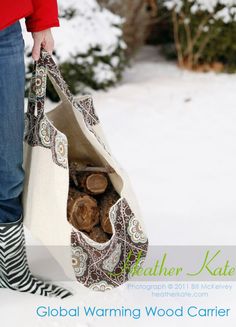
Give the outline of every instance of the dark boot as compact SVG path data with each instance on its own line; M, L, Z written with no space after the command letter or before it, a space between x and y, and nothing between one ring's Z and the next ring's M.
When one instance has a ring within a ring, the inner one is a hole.
M34 277L30 271L27 260L27 257L25 245L25 240L22 219L12 223L0 223L0 287L7 288L17 291L52 297L65 298L72 295L69 291L61 287L45 282Z

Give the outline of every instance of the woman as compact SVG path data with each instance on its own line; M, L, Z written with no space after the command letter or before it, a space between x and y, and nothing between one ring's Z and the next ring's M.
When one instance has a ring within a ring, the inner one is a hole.
M0 121L0 135L1 139L0 152L0 287L8 288L14 290L48 296L53 296L64 298L72 294L70 292L58 286L46 283L34 277L31 273L28 266L25 248L23 227L22 220L23 220L21 198L23 188L24 172L22 167L23 159L24 108L25 71L24 64L24 44L19 19L26 17L26 26L28 31L32 33L34 43L32 51L32 58L37 61L40 55L40 48L42 47L52 54L54 43L50 28L59 26L57 5L56 0L10 0L8 1L1 1L0 8L0 112L1 116Z

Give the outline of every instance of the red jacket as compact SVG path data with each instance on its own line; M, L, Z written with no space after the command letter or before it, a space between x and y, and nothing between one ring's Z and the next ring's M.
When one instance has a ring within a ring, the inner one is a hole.
M26 16L26 26L28 31L33 32L41 31L48 28L53 27L59 26L57 0L1 0L0 7L0 30L1 30L14 23L20 19Z

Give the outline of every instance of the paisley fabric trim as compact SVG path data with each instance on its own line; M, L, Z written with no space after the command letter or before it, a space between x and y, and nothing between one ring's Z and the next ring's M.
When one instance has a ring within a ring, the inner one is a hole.
M108 154L111 155L105 144L95 131L93 127L100 123L99 119L95 111L92 97L89 95L76 98L71 93L67 84L63 78L57 66L50 55L46 51L42 51L42 60L45 67L46 65L49 75L53 79L64 95L74 108L75 108L81 113L82 113L85 124L89 131L94 134L97 140Z
M55 129L55 128L47 118L46 116L38 117L33 116L26 112L25 117L25 131L24 140L32 147L36 146L40 146L48 149L51 151L53 160L57 165L62 167L68 170L68 142L66 136L62 133Z
M130 277L130 269L125 268L125 264L132 269L138 257L140 266L147 254L148 244L148 240L143 231L139 223L125 198L120 198L110 211L110 219L114 226L115 231L109 242L106 242L102 248L96 245L97 242L91 243L87 237L84 237L82 232L73 229L71 236L72 254L72 260L77 263L73 266L75 273L76 279L87 287L100 291L104 291L120 285L127 281ZM81 252L85 253L83 261L77 259ZM78 252L75 251L79 248Z
M49 74L71 105L82 114L84 122L87 128L95 137L109 155L111 155L105 144L95 131L93 127L100 123L94 108L92 97L88 95L77 99L72 95L57 66L50 55L50 54L43 50L42 49L40 58L35 65L31 80L28 101L28 109L25 115L25 132L24 141L33 146L41 146L52 150L53 161L58 165L65 168L68 168L67 158L66 160L67 151L65 148L67 141L66 136L55 128L46 117L44 113L44 109L46 93L47 75Z

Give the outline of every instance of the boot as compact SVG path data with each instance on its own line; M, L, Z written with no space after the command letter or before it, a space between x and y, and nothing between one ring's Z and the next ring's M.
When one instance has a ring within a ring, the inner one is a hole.
M72 295L69 291L61 287L45 282L34 277L30 271L27 260L27 257L25 245L25 241L22 216L18 221L11 223L0 223L0 287L7 288L17 291L52 297L58 297L62 299Z

